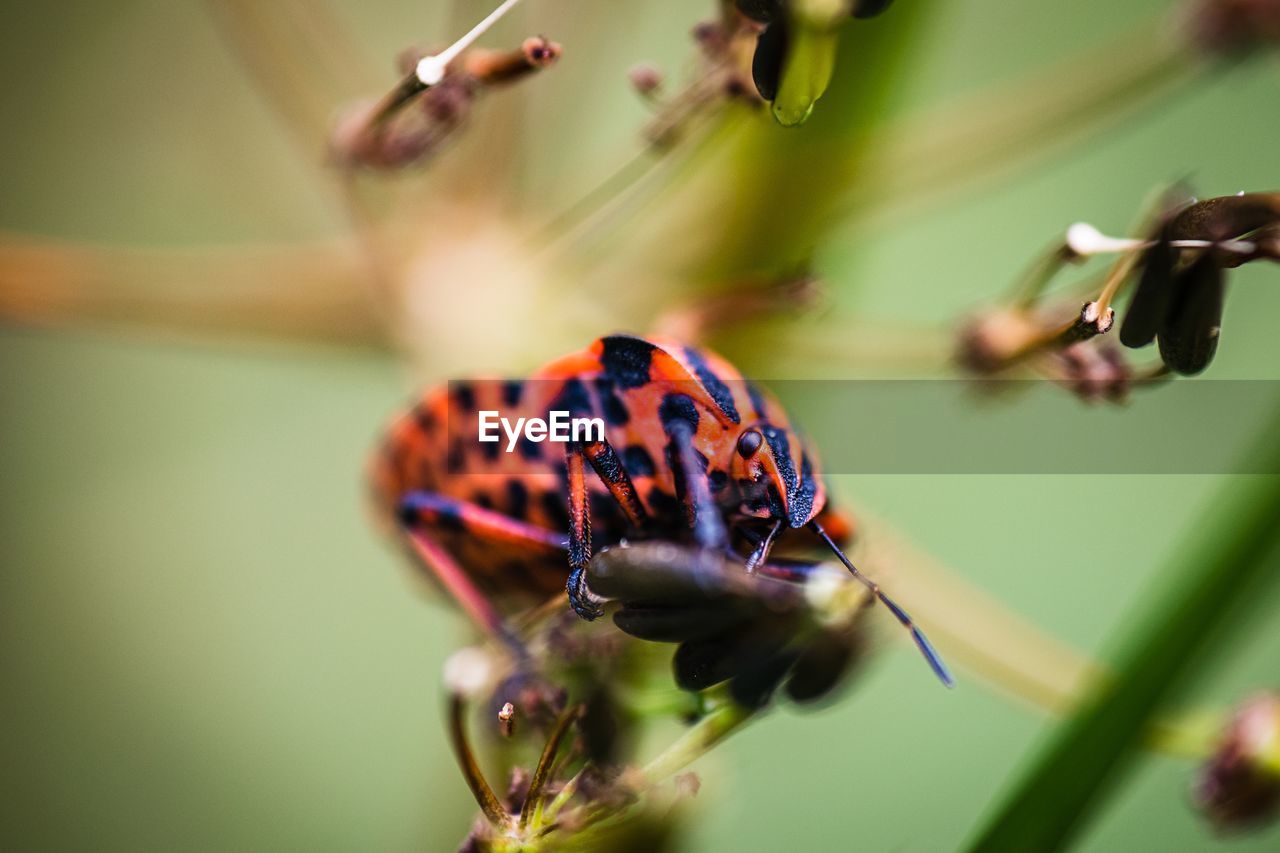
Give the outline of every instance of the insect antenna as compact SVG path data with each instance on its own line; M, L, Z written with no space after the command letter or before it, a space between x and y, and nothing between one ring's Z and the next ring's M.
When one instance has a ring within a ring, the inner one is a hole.
M881 590L879 586L859 571L817 521L810 521L809 526L819 536L851 574L862 583L882 602L904 627L909 630L914 641L935 674L946 687L953 687L955 682L950 672L930 642L905 611Z

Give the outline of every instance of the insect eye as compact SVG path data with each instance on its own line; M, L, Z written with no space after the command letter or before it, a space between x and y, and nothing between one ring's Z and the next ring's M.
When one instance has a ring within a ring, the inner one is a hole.
M737 451L740 456L745 459L750 458L759 450L763 443L763 435L758 431L753 429L745 432L739 437L737 445Z

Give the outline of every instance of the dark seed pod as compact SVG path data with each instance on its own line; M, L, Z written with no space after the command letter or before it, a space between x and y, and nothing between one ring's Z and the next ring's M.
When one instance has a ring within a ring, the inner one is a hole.
M863 19L875 17L885 11L891 4L893 0L855 0L852 13L853 17Z
M785 645L793 627L779 623L769 624L756 623L738 630L703 640L688 642L678 647L673 662L677 686L687 690L702 690L730 679L746 671L759 661L776 655Z
M1173 269L1178 253L1170 246L1167 227L1161 231L1155 245L1146 250L1141 261L1141 274L1120 330L1120 340L1126 347L1135 348L1146 346L1153 341L1168 312L1172 288Z
M769 25L761 34L757 42L752 65L752 76L758 91L762 98L767 101L773 101L777 94L786 57L789 38L785 17Z
M778 686L797 660L798 653L792 649L784 649L771 656L750 660L744 667L730 682L730 694L737 703L747 708L757 709L767 705Z
M827 696L841 682L856 660L857 644L857 633L850 631L826 631L813 639L798 658L785 688L788 696L798 703L812 702Z
M1172 370L1183 375L1194 375L1204 370L1212 360L1217 348L1223 307L1224 289L1224 274L1212 250L1207 250L1174 278L1168 314L1158 333L1159 350L1163 361Z
M773 22L782 15L781 0L736 0L736 6L743 15L755 21L766 24Z
M1175 240L1184 239L1196 239L1214 241L1233 239L1247 234L1257 229L1280 221L1280 193L1250 193L1242 195L1212 198L1189 206L1173 219L1170 225L1170 238Z
M587 569L588 585L596 594L626 602L669 602L687 605L718 599L723 591L722 574L715 571L717 565L709 571L699 566L697 554L673 544L661 543L649 547L615 548L603 551L592 560Z
M722 606L681 607L668 605L628 605L614 614L614 622L623 632L640 639L659 642L683 642L703 639L722 633L744 621L748 616L727 602Z
M737 632L685 643L678 647L673 659L673 667L677 686L686 690L697 691L713 686L730 678L740 663L738 659L745 641L742 632Z

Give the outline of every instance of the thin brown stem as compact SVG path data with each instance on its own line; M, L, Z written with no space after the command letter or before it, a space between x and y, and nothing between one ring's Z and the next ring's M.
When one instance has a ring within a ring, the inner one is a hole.
M460 768L481 810L493 826L505 832L513 827L513 817L504 807L487 782L476 760L465 731L465 701L461 695L455 694L450 698L449 718L450 736Z

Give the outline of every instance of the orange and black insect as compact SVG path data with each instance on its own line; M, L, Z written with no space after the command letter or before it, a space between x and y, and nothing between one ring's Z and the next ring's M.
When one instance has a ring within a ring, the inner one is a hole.
M769 555L774 546L797 546L805 533L822 541L907 629L939 678L950 685L952 679L935 651L907 614L849 561L837 543L848 535L851 526L829 506L816 455L798 437L779 403L717 355L670 341L615 335L551 363L526 380L457 382L429 393L392 426L373 467L374 488L381 508L400 527L417 558L482 627L519 649L502 616L520 598L530 600L567 587L570 606L586 620L599 617L601 600L587 587L586 570L594 545L613 545L625 539L656 539L691 542L719 564L725 551L737 555L747 572L770 572ZM522 440L512 453L498 443L481 443L467 429L481 411L500 411L506 417L545 417L554 410L601 420L606 434L560 445Z

